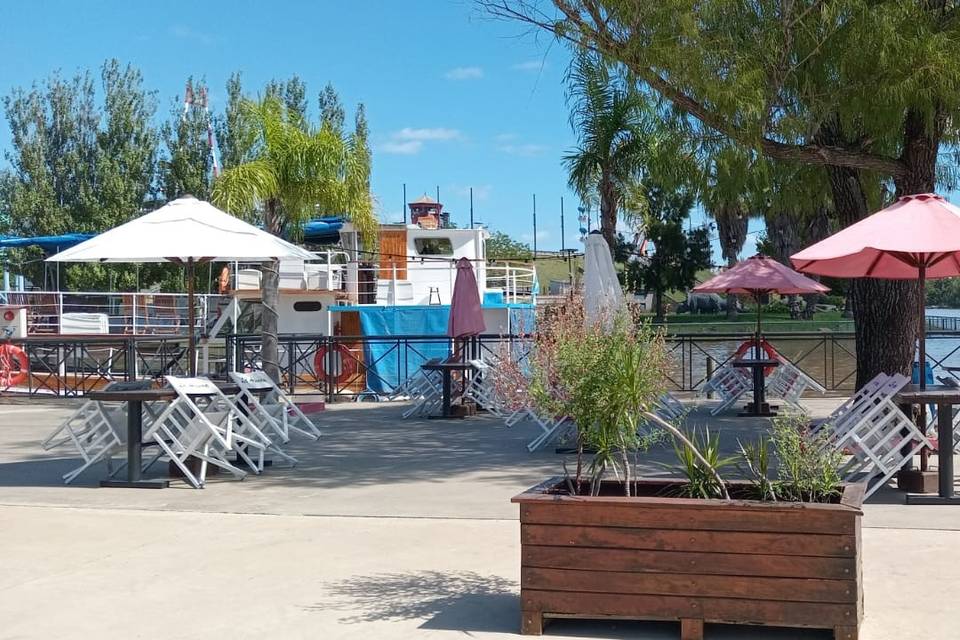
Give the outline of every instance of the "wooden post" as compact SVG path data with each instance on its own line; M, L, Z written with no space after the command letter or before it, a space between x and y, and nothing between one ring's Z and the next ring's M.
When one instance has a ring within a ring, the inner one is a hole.
M704 622L702 619L681 619L681 640L703 640Z

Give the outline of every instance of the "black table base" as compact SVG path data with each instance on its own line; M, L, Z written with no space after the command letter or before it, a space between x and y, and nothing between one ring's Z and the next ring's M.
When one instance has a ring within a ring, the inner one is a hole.
M142 401L132 399L128 401L127 422L127 476L125 480L113 479L103 480L99 483L101 487L116 488L160 489L169 487L169 481L163 480L147 480L142 478Z
M907 504L932 505L960 504L960 496L955 495L953 421L953 406L960 403L960 390L948 387L935 386L920 390L914 385L907 385L894 400L899 403L924 404L932 402L937 405L938 491L938 495L909 494L906 499Z

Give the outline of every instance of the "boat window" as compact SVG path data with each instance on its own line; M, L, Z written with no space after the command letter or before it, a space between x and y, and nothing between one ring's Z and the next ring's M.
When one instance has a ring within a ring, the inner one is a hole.
M453 256L452 241L448 238L415 238L414 241L416 250L419 255L426 256Z
M314 312L321 311L323 307L322 303L318 301L298 301L293 304L294 310L298 312Z

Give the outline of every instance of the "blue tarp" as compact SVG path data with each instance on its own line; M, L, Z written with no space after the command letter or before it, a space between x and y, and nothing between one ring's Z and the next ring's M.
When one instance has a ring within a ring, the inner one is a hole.
M316 219L305 223L303 227L303 239L308 242L319 244L331 243L335 243L339 241L339 233L343 225L343 219L339 217L329 217L331 218Z
M425 361L434 358L447 358L450 354L449 343L411 341L398 349L397 342L386 339L382 342L364 341L364 359L367 366L367 385L370 390L379 393L388 393L412 374L416 372ZM361 329L364 336L446 336L449 313L449 306L415 307L392 307L358 307Z
M418 370L425 361L434 358L447 358L450 354L450 342L409 339L399 345L393 336L429 336L446 337L449 314L449 305L372 306L346 306L336 307L336 311L358 311L362 336L384 337L382 341L364 341L364 359L367 369L367 385L372 392L388 393ZM484 304L483 309L494 308L508 309L511 331L514 335L533 332L535 315L533 304Z
M22 237L0 236L0 248L13 248L37 246L48 252L61 251L94 237L97 234L73 233L53 236Z

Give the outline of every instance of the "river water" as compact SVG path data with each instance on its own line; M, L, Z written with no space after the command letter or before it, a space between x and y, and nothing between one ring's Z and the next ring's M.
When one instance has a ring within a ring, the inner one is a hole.
M771 333L766 336L776 350L796 364L810 376L830 391L848 392L853 390L855 383L855 342L851 334L825 331L814 334ZM726 362L741 344L743 340L706 334L702 335L668 338L667 345L671 355L671 376L678 389L697 389L706 378L708 371L708 360L712 359L714 364ZM934 364L934 376L947 375L939 365L960 366L960 333L954 334L941 332L931 332L927 340L928 361ZM927 316L960 317L960 309L929 309Z

